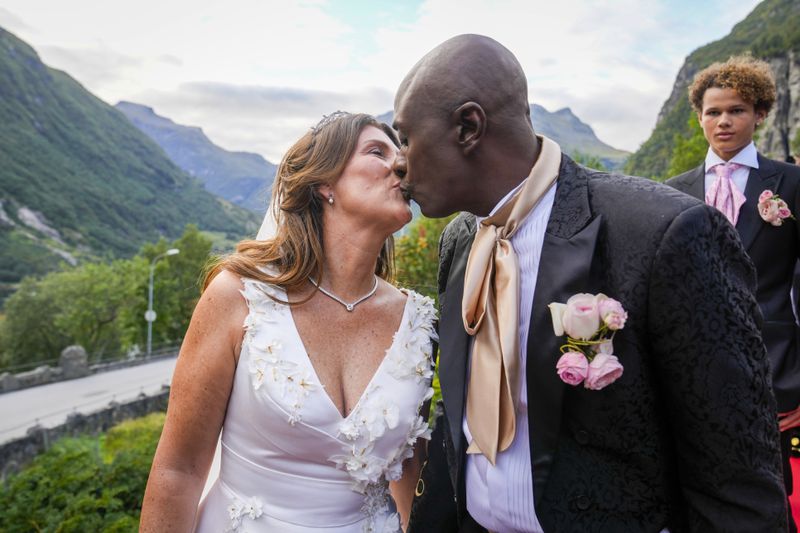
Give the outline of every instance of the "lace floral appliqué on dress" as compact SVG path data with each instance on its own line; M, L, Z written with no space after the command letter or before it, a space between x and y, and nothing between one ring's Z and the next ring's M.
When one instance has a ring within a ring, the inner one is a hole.
M256 520L261 517L263 513L262 509L263 505L260 499L256 497L251 497L245 501L235 498L228 508L228 512L230 517L230 527L227 531L234 533L243 533L246 529L245 520Z
M318 385L313 379L309 368L282 357L283 347L279 338L273 338L265 345L255 342L250 345L251 357L248 365L253 387L257 390L265 383L273 389L273 396L279 398L282 405L289 413L288 422L293 425L302 418L301 410L305 400L311 391L317 389ZM244 295L251 304L252 311L246 319L244 326L248 334L261 322L273 322L277 314L289 312L285 305L273 300L270 296L279 297L274 291L270 292L271 288L245 279Z
M429 426L420 414L421 406L432 396L432 340L436 338L434 327L435 314L433 301L409 290L400 324L383 359L351 414L343 418L324 390L306 352L289 306L281 303L287 296L280 288L252 280L244 280L242 293L250 311L244 322L244 336L222 432L220 474L198 511L197 531L204 533L234 532L331 533L399 533L401 521L388 488L389 482L401 479L404 461L412 457L416 440L430 438Z
M403 316L406 324L401 325L385 357L389 374L394 382L408 381L416 385L421 393L415 412L404 420L405 437L388 457L375 454L373 450L375 441L382 437L387 430L397 428L400 424L399 408L393 395L382 389L381 385L371 384L354 411L339 424L339 434L345 439L344 453L332 456L331 460L340 468L348 472L353 482L352 489L366 495L363 511L368 517L363 531L370 532L375 531L375 517L390 508L390 497L388 493L388 481L395 481L401 478L403 461L413 456L413 446L419 438L430 439L430 432L427 422L418 414L424 402L431 398L433 390L430 386L433 370L431 355L431 340L437 337L432 325L436 314L431 299L410 293L412 311ZM384 526L384 531L399 531L399 519L394 512Z

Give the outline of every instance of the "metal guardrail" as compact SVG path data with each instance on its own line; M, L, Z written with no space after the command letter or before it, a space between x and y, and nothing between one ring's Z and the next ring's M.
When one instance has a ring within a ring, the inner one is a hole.
M24 363L4 367L0 367L0 373L7 372L15 374L23 372L34 369L40 366L48 365L52 366L57 365L59 358L50 359Z
M151 355L148 357L142 354L132 357L127 353L123 354L119 354L113 357L103 358L89 363L89 367L129 361L147 361L159 356L176 353L180 349L180 344L170 344L158 347L152 350ZM41 366L57 366L59 362L59 358L52 358L43 360L27 362L9 366L0 366L0 374L7 372L14 374L20 373L35 369Z
M136 366L168 358L178 356L180 345L161 346L152 352L149 356L129 357L109 359L94 363L87 366L85 371L78 375L65 375L60 366L49 366L43 370L43 374L33 378L30 373L16 373L4 378L13 380L12 383L4 382L0 384L0 395L31 388L37 387L90 375ZM0 375L4 374L5 370L0 369Z

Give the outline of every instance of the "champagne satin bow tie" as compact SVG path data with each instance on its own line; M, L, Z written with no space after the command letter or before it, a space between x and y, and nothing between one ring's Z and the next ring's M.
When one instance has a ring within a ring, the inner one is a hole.
M525 183L518 193L494 214L481 222L468 257L462 306L462 316L466 332L474 336L467 393L466 412L468 427L473 438L466 453L483 453L494 466L498 451L503 451L512 444L515 433L515 400L518 396L519 380L519 269L516 255L510 241L513 234L557 178L561 160L561 149L555 142L545 137L539 137L541 144L540 154Z

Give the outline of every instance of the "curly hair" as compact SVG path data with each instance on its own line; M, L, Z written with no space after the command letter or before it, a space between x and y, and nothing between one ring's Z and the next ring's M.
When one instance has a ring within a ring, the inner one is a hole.
M690 103L696 112L702 112L704 93L710 88L727 88L734 89L743 100L753 105L755 110L769 113L776 99L776 88L774 76L768 63L746 55L730 57L725 63L716 62L699 72L695 77L688 90Z

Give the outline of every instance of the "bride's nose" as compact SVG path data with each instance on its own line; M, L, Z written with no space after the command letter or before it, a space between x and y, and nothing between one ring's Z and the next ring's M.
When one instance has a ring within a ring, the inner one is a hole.
M401 179L405 178L407 171L407 159L402 149L396 156L392 168L393 172Z

